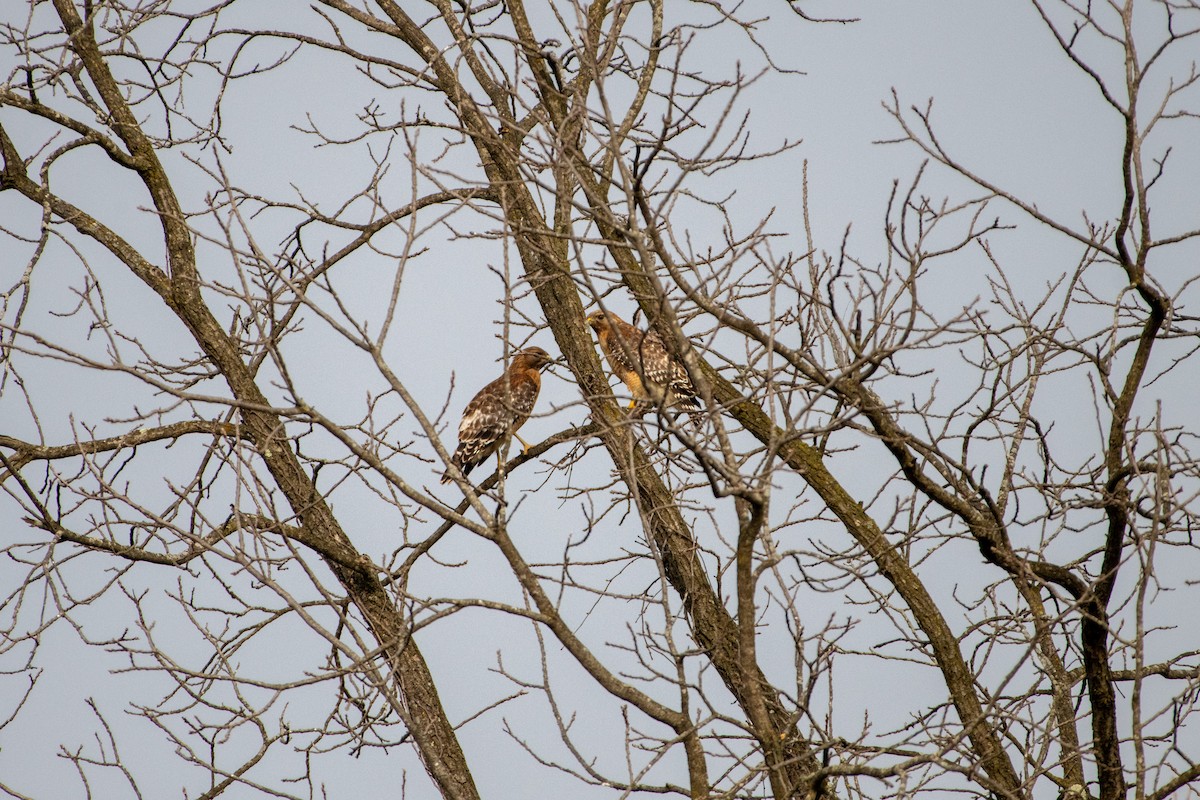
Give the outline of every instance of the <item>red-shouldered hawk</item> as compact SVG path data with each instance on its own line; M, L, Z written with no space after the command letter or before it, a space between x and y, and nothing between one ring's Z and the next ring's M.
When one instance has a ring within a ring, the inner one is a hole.
M586 322L595 332L612 371L628 388L633 398L630 408L660 397L664 404L692 414L702 410L694 387L683 365L671 355L660 335L655 331L643 331L624 321L611 312L595 311L588 315Z
M459 428L459 443L450 461L465 475L497 451L509 437L515 436L528 451L529 445L515 433L527 420L534 407L541 385L540 370L554 361L548 352L539 347L530 347L517 352L502 376L481 389L465 408ZM453 480L447 471L440 479L443 484Z

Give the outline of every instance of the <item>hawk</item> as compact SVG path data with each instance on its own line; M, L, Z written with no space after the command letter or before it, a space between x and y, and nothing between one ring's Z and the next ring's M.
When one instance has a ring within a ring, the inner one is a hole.
M702 409L694 386L682 363L672 356L660 335L655 331L643 331L624 321L611 312L595 311L588 315L586 322L596 332L600 346L613 372L628 388L633 398L629 409L659 397L665 404L694 415Z
M458 432L459 443L450 461L464 476L498 450L511 437L516 436L527 452L529 445L515 433L525 423L533 409L541 387L541 370L554 361L548 352L539 347L530 347L516 352L503 375L480 390L465 408ZM451 482L451 476L448 470L441 478L442 483Z

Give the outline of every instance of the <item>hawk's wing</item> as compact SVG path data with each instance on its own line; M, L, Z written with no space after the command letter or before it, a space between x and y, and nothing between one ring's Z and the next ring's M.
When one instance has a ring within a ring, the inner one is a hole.
M619 342L613 342L611 346L614 371L636 373L640 371L648 381L662 388L666 394L666 402L690 413L701 410L694 387L683 364L673 357L657 331L642 331L625 322L615 326L618 335L625 346L621 347Z

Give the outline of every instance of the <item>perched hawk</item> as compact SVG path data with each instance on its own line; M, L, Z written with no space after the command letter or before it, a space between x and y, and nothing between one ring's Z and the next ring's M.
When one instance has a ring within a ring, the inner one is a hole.
M596 310L586 318L586 322L595 332L612 371L628 388L633 398L630 408L661 396L663 403L693 415L702 409L695 389L683 365L671 355L659 334L654 331L642 331L611 313Z
M530 347L517 352L503 375L483 388L466 406L459 428L459 443L450 461L465 475L499 449L511 436L515 436L528 451L529 445L515 433L526 421L532 411L540 390L541 380L540 371L554 360L540 347ZM442 483L450 483L451 477L448 471L441 478Z

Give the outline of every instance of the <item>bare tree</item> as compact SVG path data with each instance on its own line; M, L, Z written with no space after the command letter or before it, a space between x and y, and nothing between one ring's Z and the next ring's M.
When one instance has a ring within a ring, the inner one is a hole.
M1104 5L1031 1L1045 33L1123 134L1104 170L1121 190L1077 217L1060 217L961 156L929 104L890 96L891 143L923 160L894 186L880 235L825 242L810 223L808 191L797 221L745 215L727 187L763 165L796 165L795 140L759 146L748 113L756 81L793 78L762 30L852 26L785 4L767 21L712 4L321 1L311 7L54 1L7 9L2 42L11 66L0 89L0 200L4 223L0 468L6 506L2 729L10 738L35 730L46 675L65 668L58 632L67 630L128 695L88 699L83 731L60 731L58 751L88 795L339 797L351 771L407 776L413 753L443 798L541 794L806 798L901 797L950 792L989 798L1170 798L1200 786L1195 515L1200 510L1191 402L1198 325L1185 306L1195 291L1195 182L1168 157L1195 136L1197 4L1143 0ZM569 389L539 406L558 431L522 452L504 446L494 475L439 488L469 378L552 336ZM584 321L591 309L630 314L684 367L705 410L690 420L662 398L627 407ZM497 332L449 388L448 343L487 329ZM59 795L8 769L0 784L11 797ZM380 794L431 796L425 777L413 774ZM729 41L760 73L711 54ZM164 783L160 757L181 766Z

